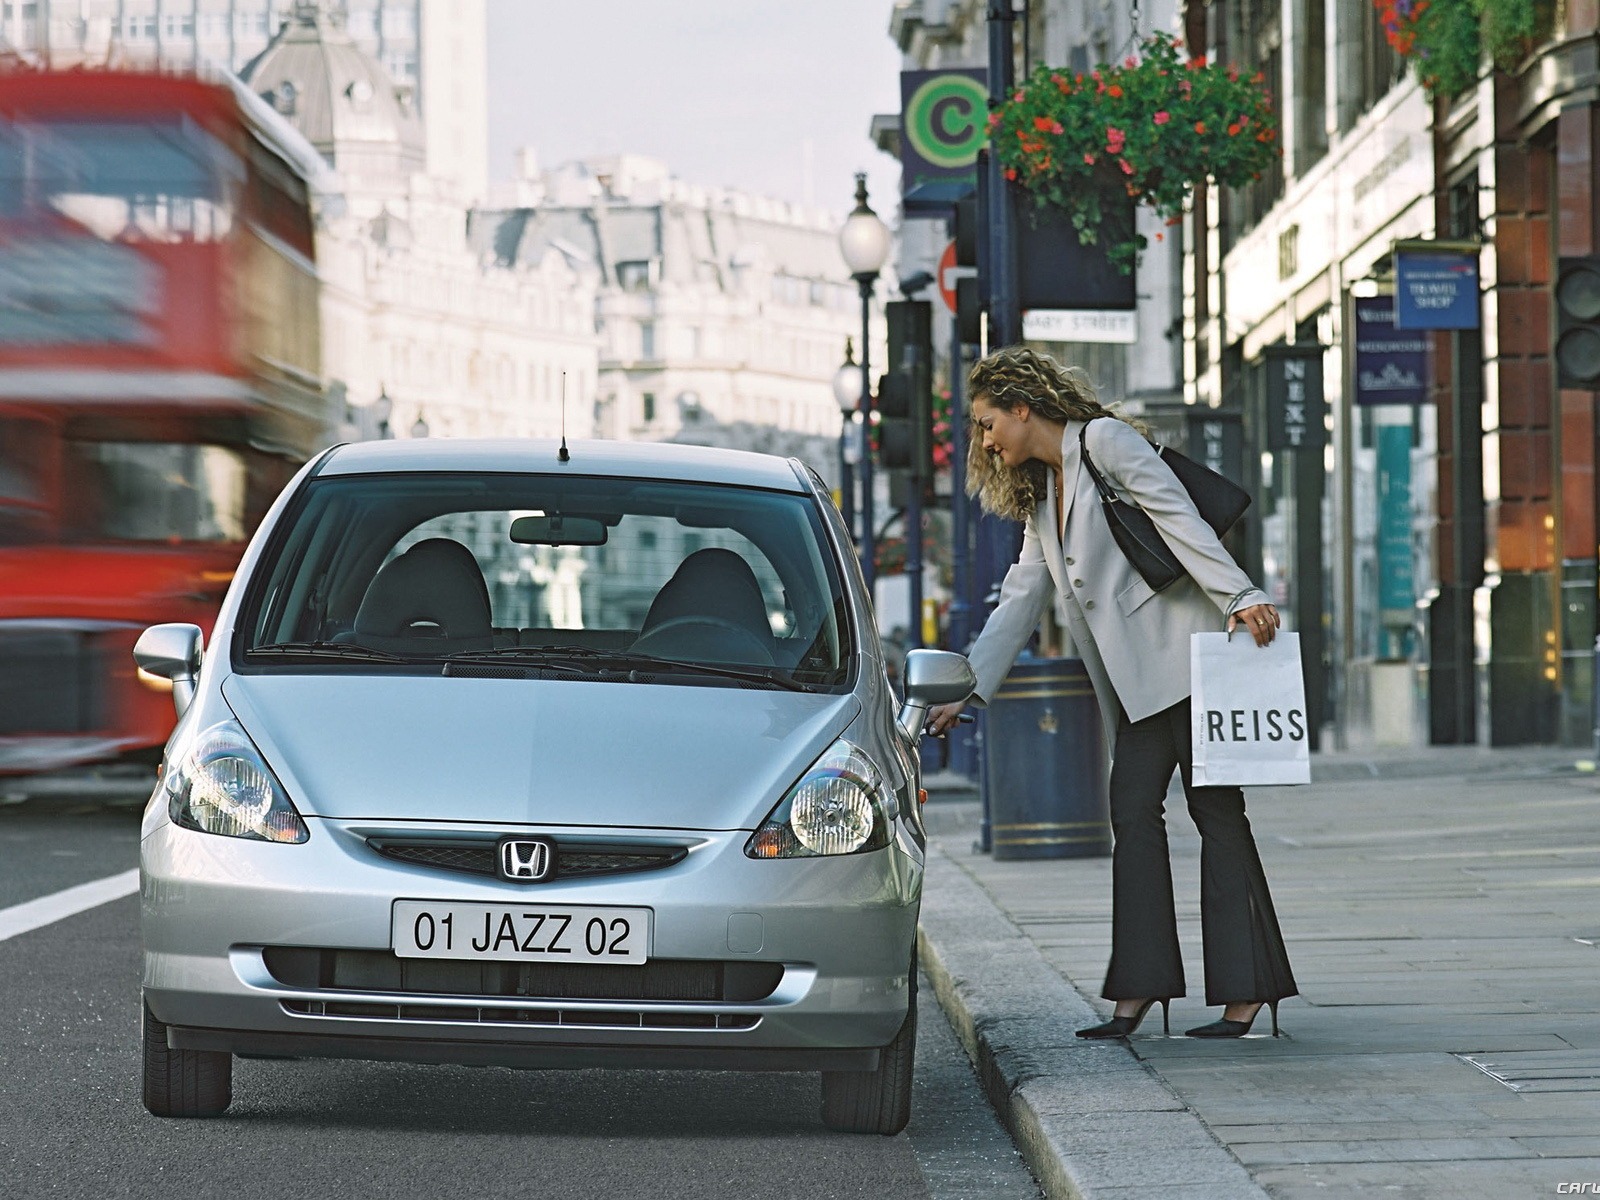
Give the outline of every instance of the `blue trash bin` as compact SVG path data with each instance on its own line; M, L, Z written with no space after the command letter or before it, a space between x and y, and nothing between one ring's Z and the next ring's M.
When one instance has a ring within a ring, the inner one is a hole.
M1076 658L1020 658L983 712L983 780L992 854L996 860L1108 856L1112 848L1104 749L1099 708L1083 661Z

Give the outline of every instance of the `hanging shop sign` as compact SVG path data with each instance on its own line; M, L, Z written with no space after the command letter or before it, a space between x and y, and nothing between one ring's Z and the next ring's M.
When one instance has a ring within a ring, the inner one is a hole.
M1242 414L1235 410L1188 406L1184 412L1188 456L1236 483L1244 484L1243 470L1244 454Z
M1320 449L1326 440L1322 363L1324 347L1318 343L1267 346L1264 351L1268 438L1268 450Z
M1374 428L1378 477L1378 580L1380 621L1387 626L1408 626L1414 618L1414 556L1412 542L1412 429L1410 424L1379 424Z
M907 194L930 185L976 184L978 151L987 144L988 93L987 72L982 69L913 71L901 72L901 138L902 190Z
M1396 307L1396 328L1403 330L1476 330L1480 324L1478 271L1479 247L1473 242L1403 241L1395 243Z
M1429 340L1422 331L1397 329L1395 319L1395 295L1357 297L1353 302L1355 323L1354 402L1359 405L1395 404L1414 405L1427 403L1429 378L1428 367Z

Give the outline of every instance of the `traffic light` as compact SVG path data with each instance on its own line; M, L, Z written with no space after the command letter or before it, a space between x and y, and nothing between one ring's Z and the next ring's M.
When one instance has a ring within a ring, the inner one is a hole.
M931 390L932 386L932 304L924 301L896 301L885 305L888 340L888 372L881 378L878 402L879 464L888 472L903 471L924 495L932 486Z
M1558 323L1555 356L1558 372L1558 387L1600 391L1600 256L1560 257L1555 294Z

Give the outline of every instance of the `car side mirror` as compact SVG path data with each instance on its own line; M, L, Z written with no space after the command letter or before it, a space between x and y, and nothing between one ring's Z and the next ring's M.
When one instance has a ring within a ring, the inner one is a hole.
M976 687L976 677L966 657L952 652L917 648L907 654L904 670L904 702L897 719L901 729L914 741L919 737L927 710L932 706L966 700Z
M185 623L168 623L150 626L139 636L133 651L134 660L141 670L151 675L172 681L175 711L181 717L193 699L203 654L203 635L198 626Z

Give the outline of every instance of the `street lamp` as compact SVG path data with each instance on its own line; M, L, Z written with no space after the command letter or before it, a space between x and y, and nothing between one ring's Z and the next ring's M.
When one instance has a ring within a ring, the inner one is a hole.
M873 525L873 478L870 443L871 403L869 353L870 325L870 300L877 276L887 259L891 243L890 230L867 203L866 174L856 173L856 207L844 223L839 236L840 248L847 268L858 285L861 298L862 326L862 350L859 406L863 442L861 465L862 496L860 553L864 577L870 595L875 581L875 537Z
M854 487L852 464L854 457L851 441L855 434L854 416L862 393L863 369L854 362L852 340L847 337L845 359L833 378L833 391L841 413L841 428L839 444L841 512L847 528L854 537Z
M429 435L429 426L420 408L418 415L410 430L410 436L413 438L427 438Z
M372 403L372 415L374 419L376 436L380 439L391 439L393 435L389 422L393 406L392 400L387 394L385 387L380 383L380 394Z

